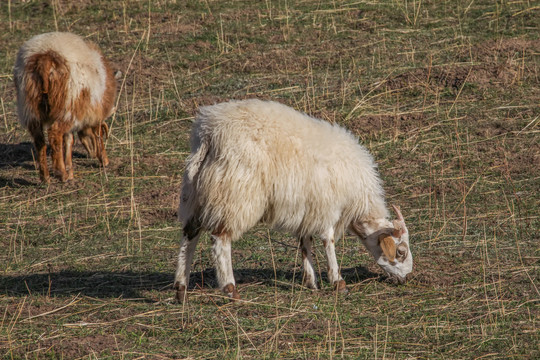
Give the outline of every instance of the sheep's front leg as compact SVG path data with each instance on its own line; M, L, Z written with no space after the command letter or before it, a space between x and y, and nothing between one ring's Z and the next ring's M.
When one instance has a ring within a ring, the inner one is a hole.
M72 157L72 147L74 143L74 138L72 133L66 133L64 136L64 161L66 170L68 175L67 180L73 180L74 178L73 170Z
M313 266L312 253L312 236L307 236L300 239L301 243L301 248L303 261L304 275L304 284L309 288L313 289L317 289L316 280L316 274Z
M96 155L100 162L104 167L108 166L109 162L106 152L104 144L104 140L108 134L108 127L105 123L101 123L100 125L94 128L94 132L96 135Z
M228 295L231 299L236 300L241 299L235 285L235 281L233 272L231 256L231 239L226 232L215 232L212 234L213 246L212 251L216 268L216 272L219 286L222 291Z
M340 274L336 256L335 251L335 245L334 232L331 228L322 238L326 253L328 265L328 277L330 282L334 287L335 290L339 292L344 293L348 292L345 281L342 278Z
M173 286L176 291L176 300L183 303L187 298L187 289L189 285L190 270L192 265L193 257L199 238L201 230L199 224L192 220L187 222L183 229L183 235L180 247L177 264L177 268L175 276L174 286Z

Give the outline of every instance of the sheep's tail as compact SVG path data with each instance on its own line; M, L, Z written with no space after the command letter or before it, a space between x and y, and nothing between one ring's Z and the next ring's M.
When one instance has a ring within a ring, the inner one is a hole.
M67 89L69 78L69 69L65 59L60 55L54 51L49 51L36 54L28 58L25 64L25 77L24 82L20 85L24 87L26 104L37 119L41 122L53 121L63 117L66 111L66 103Z
M193 153L188 157L183 180L178 213L179 220L185 225L192 219L197 217L198 209L199 207L198 202L197 191L195 183L195 179L201 168L209 149L209 143L206 141L202 141Z
M187 177L191 183L199 171L201 165L205 159L208 152L209 146L208 142L203 139L195 152L190 155L187 161L186 170Z

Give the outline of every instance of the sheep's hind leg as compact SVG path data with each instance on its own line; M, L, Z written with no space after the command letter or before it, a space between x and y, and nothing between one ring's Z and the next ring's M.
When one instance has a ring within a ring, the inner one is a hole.
M33 138L37 154L37 158L40 180L44 183L50 183L50 177L47 164L47 147L43 130L41 126L34 123L32 123L29 130Z
M316 274L313 266L312 251L312 236L307 236L300 239L303 262L304 274L304 283L308 288L313 289L317 289L316 280Z
M59 125L59 121L55 121L51 126L48 131L49 143L52 150L52 161L53 173L63 182L67 181L68 175L65 168L64 159L64 136L65 132L63 128L65 124Z
M190 270L191 268L193 257L199 238L201 231L200 224L193 220L189 220L183 229L183 234L178 257L177 268L175 276L174 286L173 286L176 291L176 300L179 302L184 302L187 298L187 289L189 285Z
M336 291L342 293L347 293L348 291L347 287L345 282L341 276L339 269L335 252L335 247L334 232L331 228L322 238L326 253L328 265L328 277L330 282L333 286Z
M232 266L231 253L231 239L227 232L218 231L213 233L212 234L213 246L212 251L216 268L216 272L219 286L222 291L228 295L231 299L236 300L241 299L236 288Z

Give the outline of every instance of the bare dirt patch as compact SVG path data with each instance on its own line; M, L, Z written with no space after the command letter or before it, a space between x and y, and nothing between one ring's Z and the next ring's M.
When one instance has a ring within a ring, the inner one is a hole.
M426 115L422 112L418 111L418 112L405 113L392 115L393 114L383 114L379 115L375 114L363 115L349 121L346 125L349 130L358 136L371 136L390 131L397 134L411 131L417 129L422 126L425 126L428 122Z
M456 65L444 67L424 68L411 70L392 78L387 81L387 88L391 90L410 89L421 88L421 89L437 87L442 88L448 88L457 91L461 89L466 82L475 84L480 88L484 89L492 86L501 87L515 84L518 79L519 72L515 65L504 63L492 63L483 65L463 66Z
M179 188L176 186L170 186L166 188L159 189L137 197L137 199L142 206L142 211L144 215L144 222L149 224L154 222L171 221L176 221L177 217L177 209L179 201Z
M166 222L173 222L177 220L177 210L179 202L179 187L174 185L170 185L162 188L154 188L149 191L144 191L134 196L134 201L140 214L141 226L150 226L157 223ZM131 206L132 199L130 196L120 200L121 206L127 208Z
M474 270L476 266L472 266L472 264L482 261L479 259L470 258L467 262L468 266L465 267L456 265L456 259L461 258L468 255L463 253L461 254L451 254L435 251L430 253L429 258L415 258L415 267L410 281L418 284L436 288L452 286L463 282L463 277L466 272Z
M475 62L479 64L467 65L452 64L443 66L426 67L410 70L389 79L386 84L388 89L393 90L412 88L440 87L458 90L467 82L476 85L483 90L489 87L504 87L514 85L519 81L534 76L534 69L526 69L523 65L523 58L533 56L540 47L540 41L536 40L512 39L493 40L461 50L459 56L464 63Z
M538 169L540 166L540 145L535 142L530 142L524 149L517 149L514 151L508 151L504 149L499 145L493 149L489 148L486 152L493 155L489 157L489 162L494 166L501 169L505 173L508 175L523 175L530 174L531 169Z
M77 336L43 340L27 346L26 353L40 353L55 354L66 359L73 359L80 358L89 354L113 353L121 350L121 341L119 335L102 335L97 334L81 337Z
M469 49L463 50L460 54L464 59L469 58L472 54L472 58L478 61L482 61L486 62L512 59L518 56L531 55L539 51L540 47L540 40L531 40L519 38L506 38L508 39L491 40L475 45Z
M132 59L133 53L120 57L116 57L112 60L114 69L121 71L123 76L126 76L126 82L124 86L128 94L136 90L134 84L138 83L158 85L162 87L166 84L168 84L171 77L171 70L168 62L156 57L152 57L153 54L146 54L140 51L139 50ZM121 80L119 80L118 88L120 89ZM157 85L154 91L160 90Z

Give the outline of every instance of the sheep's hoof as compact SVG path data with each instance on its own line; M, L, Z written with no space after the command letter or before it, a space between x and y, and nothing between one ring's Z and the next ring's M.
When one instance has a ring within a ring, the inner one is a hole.
M64 171L64 172L58 170L54 172L55 177L59 179L60 181L64 183L65 182L68 180L68 176L67 172Z
M50 175L47 169L40 168L39 170L39 174L40 180L43 184L49 184L50 182Z
M228 284L223 288L223 292L226 293L229 298L233 301L239 300L241 299L239 294L234 284Z
M180 285L177 281L172 288L176 289L176 294L175 296L178 303L182 303L187 302L187 290L185 285Z
M339 280L334 282L334 290L339 293L342 294L346 294L349 292L346 286L346 284L344 280Z

